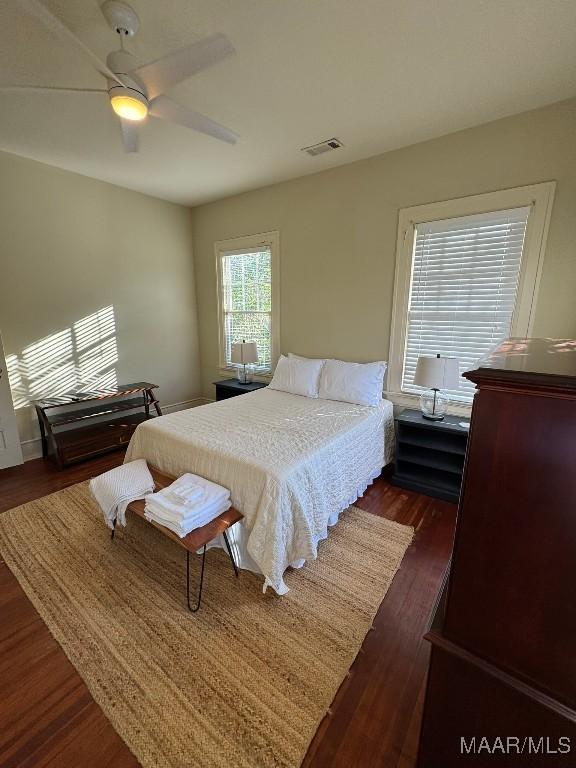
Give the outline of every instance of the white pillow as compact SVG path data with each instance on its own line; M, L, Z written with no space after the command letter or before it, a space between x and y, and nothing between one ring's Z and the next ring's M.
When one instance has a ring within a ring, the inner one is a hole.
M273 378L268 387L274 389L311 398L318 398L318 393L320 374L324 364L324 360L308 360L304 358L281 356L276 367Z
M382 361L364 364L347 362L336 360L326 360L320 377L319 398L348 402L361 405L376 406L380 404L383 394L383 384L387 363Z
M289 352L288 357L291 358L295 358L293 359L308 361L313 360L317 362L322 362L323 364L326 360L327 359L313 358L309 358L298 355Z

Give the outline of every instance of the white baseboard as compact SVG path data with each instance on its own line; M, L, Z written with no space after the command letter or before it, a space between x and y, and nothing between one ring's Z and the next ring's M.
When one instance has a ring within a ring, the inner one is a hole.
M167 414L206 404L210 402L207 398L201 397L196 397L192 399L176 403L165 405L161 404L163 414ZM37 438L21 441L22 450L24 461L28 461L42 457L41 438Z
M23 458L25 462L34 459L42 457L41 442L40 438L35 438L37 439L33 439L21 441L21 443Z
M160 404L163 414L166 414L199 406L207 403L207 399L203 397L199 396L192 399L176 403L165 405Z

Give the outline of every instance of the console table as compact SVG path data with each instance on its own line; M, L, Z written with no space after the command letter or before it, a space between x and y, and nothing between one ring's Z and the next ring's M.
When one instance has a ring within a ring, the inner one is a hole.
M144 381L96 390L71 392L60 396L39 400L34 403L40 426L43 457L52 459L60 468L126 446L138 424L152 417L151 410L152 406L157 415L162 415L160 404L154 393L158 386Z

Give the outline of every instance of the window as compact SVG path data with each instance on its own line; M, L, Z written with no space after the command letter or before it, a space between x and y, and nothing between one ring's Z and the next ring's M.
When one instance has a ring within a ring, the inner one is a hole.
M220 369L231 369L231 345L236 342L249 341L257 343L259 363L254 367L257 373L265 374L271 371L277 360L279 347L278 263L279 237L277 231L261 235L237 238L215 243L217 266L218 290Z
M553 182L435 204L405 209L400 212L397 261L388 389L392 399L404 404L412 403L422 390L413 383L418 356L440 354L459 358L461 373L472 369L480 358L505 337L529 335L532 322L534 306L554 188ZM467 407L471 404L475 386L462 377L459 389L446 393L455 404Z

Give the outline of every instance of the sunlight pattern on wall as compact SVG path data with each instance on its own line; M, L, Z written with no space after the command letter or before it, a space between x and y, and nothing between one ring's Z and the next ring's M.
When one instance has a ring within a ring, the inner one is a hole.
M6 360L14 407L18 409L29 405L31 401L62 394L71 390L100 388L117 384L115 364L118 360L114 311L113 306L107 306L75 322L72 327L54 333L29 345L18 355L9 355Z

